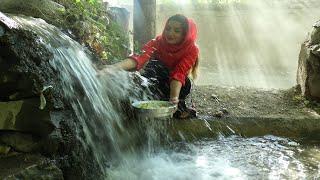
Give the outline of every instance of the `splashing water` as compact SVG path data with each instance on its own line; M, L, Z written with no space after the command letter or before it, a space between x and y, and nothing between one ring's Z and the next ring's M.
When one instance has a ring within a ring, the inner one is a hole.
M74 41L55 27L46 23L41 19L13 17L14 20L36 33L40 36L40 41L53 53L54 57L51 64L59 73L63 87L64 97L69 100L75 112L77 117L80 121L84 132L82 138L81 131L78 130L78 138L87 149L92 148L96 160L100 166L102 172L106 172L104 164L113 157L121 158L121 150L123 146L130 146L130 134L124 127L123 119L127 118L122 108L123 102L131 102L138 99L133 98L140 96L139 91L134 85L130 76L127 72L115 69L110 69L108 74L98 77L95 69L89 57L85 52L85 50L81 45ZM147 94L143 94L143 99L147 98Z
M135 180L165 180L169 179L176 180L194 180L192 179L207 180L216 179L220 180L227 179L237 180L252 179L316 179L320 177L319 168L320 163L319 152L319 146L307 145L302 145L289 139L272 136L245 138L237 136L225 137L222 136L217 139L210 139L189 143L179 142L173 143L171 149L159 151L159 153L137 159L128 158L129 165L116 167L110 171L110 179L115 179L124 180L128 179Z

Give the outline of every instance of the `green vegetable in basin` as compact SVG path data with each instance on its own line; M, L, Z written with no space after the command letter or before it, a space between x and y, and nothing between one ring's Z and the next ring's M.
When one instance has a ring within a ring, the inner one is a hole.
M132 105L134 108L137 114L140 118L143 117L143 118L148 117L156 118L161 117L171 117L175 111L177 107L177 105L170 103L172 102L166 101L154 101L150 100L152 101L142 101L134 102Z
M174 106L174 105L168 102L164 101L149 101L145 102L141 102L139 105L138 103L136 107L142 109L153 109L168 108Z

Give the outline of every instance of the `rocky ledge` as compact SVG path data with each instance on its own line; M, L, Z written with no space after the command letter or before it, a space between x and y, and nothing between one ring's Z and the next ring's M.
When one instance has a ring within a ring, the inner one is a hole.
M4 156L0 156L0 179L58 179L63 179L63 175L61 170L55 166L55 164L51 162L47 159L40 155L25 154L15 153L11 153L11 154Z
M213 137L219 134L230 135L235 134L247 137L254 136L261 136L269 134L299 139L303 138L316 139L320 139L320 116L317 112L318 103L311 101L305 100L295 88L284 90L268 90L252 88L238 87L227 87L201 86L196 88L192 95L192 98L198 112L198 118L189 120L178 120L174 121L171 133L175 139L193 139L198 138Z

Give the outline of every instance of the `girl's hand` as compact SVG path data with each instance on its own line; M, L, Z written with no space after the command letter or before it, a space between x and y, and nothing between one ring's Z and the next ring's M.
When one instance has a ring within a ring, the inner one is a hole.
M114 65L104 65L102 69L98 70L97 71L97 77L99 77L107 74L111 74L113 69L115 69Z
M170 102L176 105L176 108L174 110L174 114L178 109L179 98L177 97L173 97L169 99Z
M178 104L179 102L179 98L177 97L171 97L169 100L170 102L174 104Z

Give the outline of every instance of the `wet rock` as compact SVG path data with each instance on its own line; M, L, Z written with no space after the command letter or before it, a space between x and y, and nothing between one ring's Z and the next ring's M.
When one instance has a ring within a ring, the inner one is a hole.
M219 118L223 117L224 113L221 111L219 111L215 113L212 115Z
M299 57L297 76L297 82L301 90L302 94L303 95L308 98L313 99L320 99L320 28L317 24L313 28L313 29L306 42L304 42L301 46Z
M13 20L1 12L0 13L0 25L8 29L18 29L20 26Z
M320 25L319 27L320 21L319 21L313 25L313 28L311 32L309 37L308 38L308 44L312 45L319 44L320 42L320 30L319 32Z
M320 21L318 21L312 26L318 28L320 27Z
M1 25L0 27L0 36L3 36L5 34L5 30Z
M76 138L75 135L69 136L73 129L69 129L66 125L61 126L62 121L73 121L72 112L68 111L50 111L46 108L42 110L39 108L40 100L41 99L36 98L30 99L18 101L4 102L0 102L0 144L5 145L2 153L6 153L5 147L10 147L19 152L39 152L50 155L56 154L61 152L66 153L70 152L72 148L74 148L76 143L74 142Z
M40 153L46 155L54 155L58 153L59 149L61 149L61 147L60 143L63 141L61 135L57 135L58 130L46 137L42 137L27 133L17 131L9 130L0 130L0 143L4 147L8 147L13 151L17 152L32 153L30 152L36 153ZM1 154L5 154L8 152L4 152Z
M0 37L0 102L4 105L0 107L0 124L3 129L0 128L0 146L2 143L3 152L8 154L8 147L10 151L25 152L36 152L54 159L56 164L62 169L66 179L104 179L91 149L79 140L85 138L82 125L72 109L70 102L65 99L62 90L62 81L59 76L59 70L52 66L53 55L49 49L43 44L40 36L31 31L22 28L15 29L5 28L6 31L4 35ZM39 179L35 176L33 179ZM57 36L53 33L52 36Z
M58 81L56 74L57 73L50 64L50 60L52 60L53 56L40 42L40 38L35 34L29 31L21 29L10 29L2 36L0 36L0 101L14 101L32 97L39 97L44 87L51 86L53 87L51 91L44 94L49 108L56 109L60 109L64 107L61 97L61 89L57 83ZM5 24L10 20L2 21L0 18L0 23ZM1 19L10 19L9 17Z
M29 131L38 133L38 136L33 133L29 133L18 131L15 125L16 121L20 119L20 117L17 118L16 114L21 114L18 110L24 111L22 102L16 102L16 104L9 104L8 108L10 113L2 113L6 117L11 120L8 127L13 127L15 130L0 130L0 149L2 154L6 154L10 151L29 153L39 153L51 157L55 157L57 165L62 168L64 175L70 179L81 179L85 176L89 179L100 176L92 172L92 169L97 169L96 165L93 161L92 157L86 153L77 138L77 135L75 129L79 129L80 125L75 123L75 120L71 111L52 111L48 114L51 116L44 116L51 119L50 126L58 127L51 132L45 127L40 127L41 123L37 124L37 114L32 113L27 117L34 117L34 127L39 127L33 129L26 124L22 123L20 129L29 129ZM39 109L38 104L33 107ZM44 132L49 133L51 134L44 134ZM15 111L14 107L18 107ZM26 111L22 114L27 114ZM7 115L11 113L13 115ZM66 158L60 158L62 157L68 157Z
M65 12L65 8L61 5L57 3L50 0L1 0L0 3L0 9L3 13L22 14L28 16L35 17L43 19L48 22L53 24L57 22L56 19L62 19L63 16Z
M64 179L63 176L62 171L52 162L40 155L28 154L20 154L14 153L16 154L12 154L5 156L0 157L0 179L56 179Z
M21 152L39 152L40 150L40 139L37 137L30 134L14 131L6 131L2 130L1 132L0 130L0 144L2 144L8 146L12 148L16 151Z
M5 145L0 145L0 154L6 154L10 151L10 147Z
M221 108L220 111L224 113L222 114L229 114L229 111L225 108Z
M318 45L314 45L309 48L311 48L311 52L319 58L320 58L320 44L316 44Z
M47 108L43 110L39 109L40 100L37 97L32 99L28 99L19 101L0 102L0 130L15 130L19 131L28 132L41 136L46 136L50 134L56 128L58 128L56 120L51 118L50 113Z
M214 94L211 94L211 98L216 99L218 98L218 96Z

